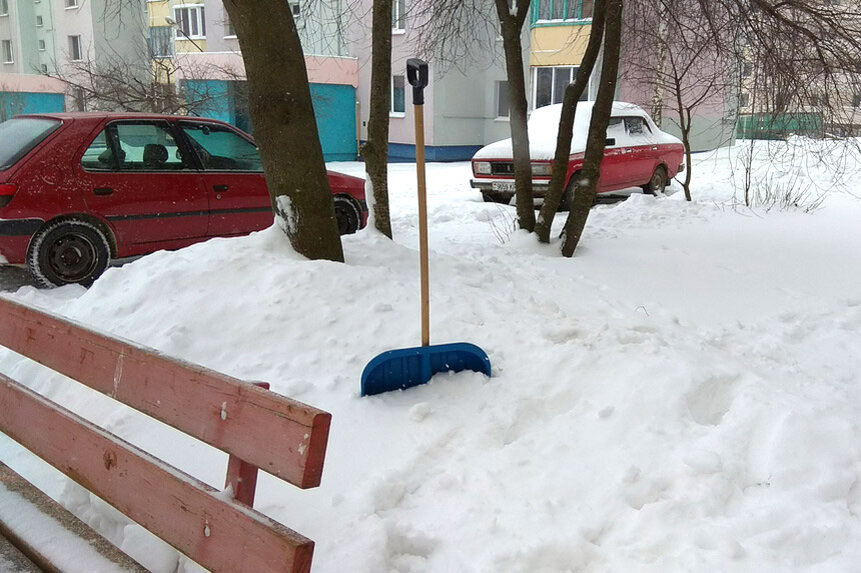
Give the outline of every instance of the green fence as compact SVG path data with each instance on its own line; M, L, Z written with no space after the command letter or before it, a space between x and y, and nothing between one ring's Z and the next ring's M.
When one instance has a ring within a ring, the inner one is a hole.
M790 135L804 135L812 137L821 137L823 133L823 125L822 116L817 113L789 113L777 114L763 113L761 114L750 114L738 116L737 137L747 139L784 139Z

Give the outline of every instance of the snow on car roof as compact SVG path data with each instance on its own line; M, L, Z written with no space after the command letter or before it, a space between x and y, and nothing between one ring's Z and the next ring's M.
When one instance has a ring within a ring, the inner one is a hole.
M555 153L558 126L561 116L562 104L554 104L535 109L530 116L528 123L528 129L530 141L530 154L532 159L552 159ZM584 150L594 102L578 102L575 118L571 148L572 153ZM489 144L477 152L473 158L490 159L495 158L499 159L512 157L510 138ZM630 116L641 116L649 123L650 129L656 128L646 112L640 107L631 103L619 101L615 101L612 108L611 117Z

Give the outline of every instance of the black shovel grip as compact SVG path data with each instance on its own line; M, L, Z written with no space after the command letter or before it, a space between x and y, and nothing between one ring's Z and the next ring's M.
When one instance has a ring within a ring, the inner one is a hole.
M411 58L407 60L407 78L409 83L413 88L413 101L414 105L423 105L424 101L424 88L429 84L429 79L428 64L423 60L416 58Z

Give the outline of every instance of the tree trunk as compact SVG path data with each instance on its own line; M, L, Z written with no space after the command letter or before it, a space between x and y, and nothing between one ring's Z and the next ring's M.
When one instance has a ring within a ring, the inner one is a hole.
M563 256L571 257L582 235L591 208L595 200L606 139L606 131L611 113L617 81L621 39L622 0L608 0L607 5L604 41L604 54L599 87L593 109L581 177L575 184L571 207L565 224L562 251Z
M517 1L517 14L511 14L508 0L495 0L497 12L502 29L503 47L505 58L509 92L510 108L509 122L512 140L515 186L516 192L516 207L519 227L529 232L534 231L535 217L532 184L532 176L527 125L527 115L528 109L522 52L521 34L522 26L529 11L531 2L527 0Z
M600 50L604 29L606 6L605 0L597 0L594 5L592 26L588 44L574 83L568 85L565 90L550 183L534 229L540 242L549 243L551 228L556 212L562 200L566 200L570 208L570 196L566 199L563 194L566 184L572 137L577 102L586 88ZM574 190L570 182L568 188Z
M237 33L248 79L249 107L274 212L284 221L283 229L295 250L308 258L343 261L343 253L334 212L334 207L316 124L303 52L289 4L282 0L225 0L224 5Z
M362 155L365 161L366 173L372 187L371 218L376 229L391 239L392 232L389 207L387 174L389 130L389 118L391 106L391 78L392 12L393 0L374 0L372 22L372 45L370 107L367 140L362 149Z

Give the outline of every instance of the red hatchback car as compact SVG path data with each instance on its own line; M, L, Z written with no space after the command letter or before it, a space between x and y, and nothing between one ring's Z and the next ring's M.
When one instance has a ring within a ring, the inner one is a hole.
M227 124L204 118L148 114L61 113L18 116L0 124L0 263L26 265L37 284L47 287L73 283L88 285L103 272L111 259L146 254L162 249L176 249L217 236L243 235L272 225L273 213L258 151L251 137ZM340 233L352 233L365 225L367 218L363 179L332 172L328 172Z

